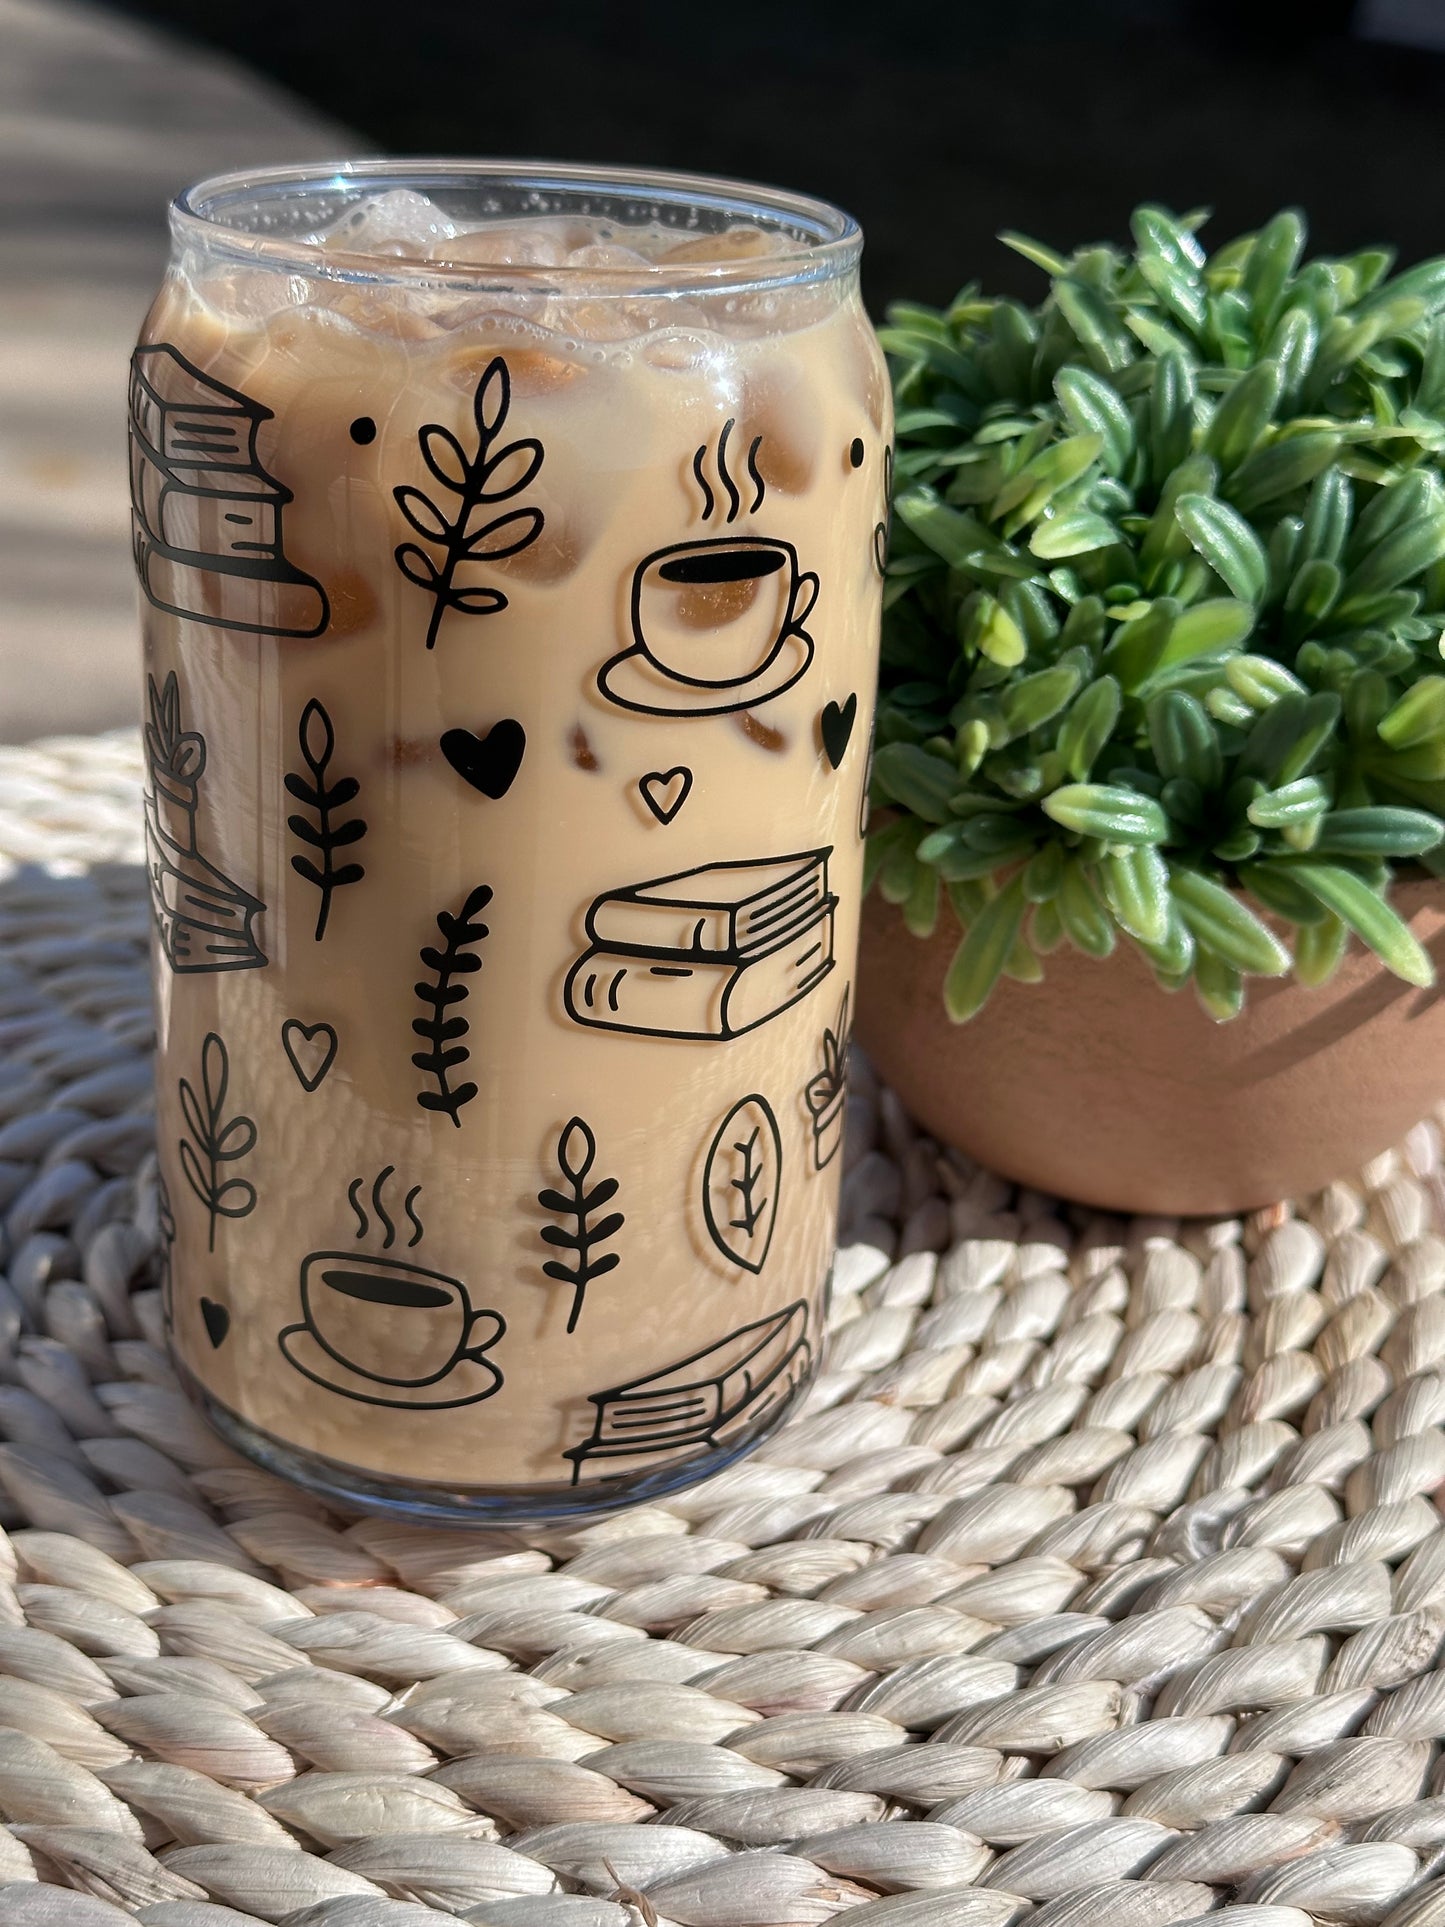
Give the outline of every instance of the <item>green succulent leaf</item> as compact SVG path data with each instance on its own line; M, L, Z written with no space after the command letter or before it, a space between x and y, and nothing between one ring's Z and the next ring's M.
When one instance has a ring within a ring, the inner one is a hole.
M1233 598L1214 598L1195 603L1182 611L1174 622L1167 642L1156 667L1169 670L1203 655L1220 655L1237 647L1249 637L1255 625L1256 613L1250 603Z
M1076 857L1066 857L1056 902L1063 930L1069 941L1084 954L1100 959L1110 955L1115 946L1115 924L1093 889L1086 866Z
M956 950L944 981L944 1003L951 1021L960 1024L977 1013L992 993L1017 940L1026 906L1022 877L1015 876L977 912Z
M1150 742L1159 771L1167 778L1189 780L1202 793L1212 792L1219 786L1223 772L1223 758L1216 724L1196 697L1179 690L1168 690L1153 698L1146 710Z
M1304 777L1288 783L1276 789L1262 792L1249 803L1247 813L1249 822L1259 829L1282 829L1323 821L1332 799L1329 787L1316 777Z
M1110 843L1137 845L1158 844L1168 835L1169 821L1162 807L1151 798L1125 788L1101 784L1071 784L1060 787L1043 800L1045 813L1066 829Z
M1202 494L1185 494L1175 506L1176 520L1199 555L1222 579L1235 597L1255 605L1263 600L1268 578L1268 559L1262 543L1247 521L1227 504Z
M1319 987L1327 983L1337 970L1346 950L1349 932L1344 920L1327 912L1319 922L1305 925L1298 932L1295 949L1295 972L1300 981L1310 987Z
M879 748L875 754L873 779L884 799L900 804L927 823L943 824L949 820L949 801L960 782L956 767L917 745L906 743L892 743Z
M1171 865L1170 891L1185 923L1199 944L1240 972L1270 976L1284 975L1290 967L1290 954L1276 936L1227 888L1201 873Z
M1017 681L1000 698L1004 722L1012 736L1023 735L1047 722L1067 706L1079 687L1081 672L1076 663L1060 663L1051 668L1038 671Z
M1381 805L1331 811L1322 817L1313 847L1318 853L1352 857L1381 857L1400 859L1419 856L1438 847L1445 829L1437 818L1421 810Z
M1423 988L1434 983L1434 969L1429 957L1406 923L1362 877L1343 867L1309 859L1295 861L1291 867L1294 880L1352 930L1399 978Z
M1431 675L1422 678L1404 693L1377 725L1379 737L1392 748L1404 750L1445 739L1445 676Z
M1119 529L1104 516L1088 509L1046 518L1036 527L1029 544L1032 553L1043 561L1059 561L1117 545L1122 539Z
M1126 403L1110 383L1086 367L1066 366L1054 377L1054 389L1064 415L1076 436L1097 439L1105 469L1113 475L1121 474L1127 466L1135 445L1135 424Z
M1214 413L1204 437L1203 447L1218 463L1222 474L1229 476L1252 451L1272 417L1280 398L1282 386L1281 373L1277 363L1265 360L1242 372Z
M1246 516L1299 491L1330 466L1345 444L1342 432L1328 429L1307 429L1256 448L1239 462L1225 490L1233 506Z
M1111 676L1104 674L1083 690L1070 708L1058 734L1057 750L1069 775L1078 783L1087 779L1097 758L1111 737L1120 713L1122 696L1118 682Z
M1437 512L1421 516L1392 531L1379 542L1345 580L1340 612L1344 613L1365 603L1369 598L1395 589L1398 585L1427 571L1434 563L1445 557L1445 507Z
M1104 897L1121 928L1144 944L1161 944L1169 927L1170 909L1168 867L1156 847L1146 846L1135 849L1107 850L1099 860L1098 871Z
M1207 949L1201 949L1196 956L1194 977L1196 993L1203 1009L1216 1023L1230 1021L1240 1013L1244 998L1243 976L1236 967Z

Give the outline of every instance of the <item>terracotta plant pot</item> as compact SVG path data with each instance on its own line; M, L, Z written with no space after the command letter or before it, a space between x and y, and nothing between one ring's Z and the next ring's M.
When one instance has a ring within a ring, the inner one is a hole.
M879 1072L927 1129L994 1170L1043 1191L1106 1208L1174 1214L1231 1213L1314 1191L1386 1150L1445 1097L1445 884L1421 878L1397 886L1391 900L1437 963L1442 987L1423 991L1398 980L1355 943L1329 986L1311 990L1292 980L1251 980L1244 1013L1220 1025L1205 1016L1191 989L1167 995L1129 943L1100 963L1065 946L1045 960L1046 981L1031 986L1005 980L973 1021L954 1027L943 1010L942 982L959 934L946 912L933 938L920 941L875 891L864 905L856 1036Z

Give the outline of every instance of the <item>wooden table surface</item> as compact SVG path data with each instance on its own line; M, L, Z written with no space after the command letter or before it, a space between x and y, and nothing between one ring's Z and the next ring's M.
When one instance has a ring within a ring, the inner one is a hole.
M171 196L188 182L231 167L326 157L358 147L357 140L228 60L197 50L107 11L62 0L0 0L0 741L22 741L55 731L100 729L135 719L138 707L138 654L124 449L126 359L166 258L165 208Z

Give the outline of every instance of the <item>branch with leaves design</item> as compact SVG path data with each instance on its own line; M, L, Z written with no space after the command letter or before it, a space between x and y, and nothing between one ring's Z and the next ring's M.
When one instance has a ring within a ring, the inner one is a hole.
M615 1197L620 1186L615 1178L604 1178L589 1188L587 1182L597 1156L595 1136L583 1119L573 1116L559 1136L556 1153L558 1165L570 1188L566 1193L549 1187L537 1193L542 1208L570 1221L568 1225L544 1225L540 1234L544 1242L572 1253L571 1263L549 1258L541 1267L547 1276L571 1285L574 1295L566 1329L569 1334L575 1331L589 1283L619 1265L617 1253L596 1253L597 1246L613 1238L625 1222L624 1214L616 1210L598 1219L594 1214Z
M412 1031L427 1041L429 1049L413 1054L411 1063L434 1079L437 1089L417 1092L417 1103L423 1109L444 1113L460 1128L460 1109L478 1094L475 1082L450 1083L451 1072L470 1058L469 1048L458 1041L469 1031L468 1019L452 1012L470 994L466 978L481 969L483 963L475 948L489 934L488 926L477 919L492 897L490 886L480 885L469 894L458 914L440 911L436 921L443 940L442 947L424 946L420 953L421 963L433 974L434 982L418 981L414 987L416 996L428 1007L428 1015L413 1020Z
M252 1119L238 1115L225 1122L224 1114L229 1081L229 1057L221 1036L210 1031L204 1039L201 1057L202 1100L185 1077L178 1082L181 1111L192 1137L178 1140L179 1158L188 1186L209 1212L208 1250L214 1251L218 1218L241 1219L254 1211L258 1197L254 1186L243 1178L222 1179L223 1166L248 1156L257 1142L257 1129Z
M429 592L435 600L426 635L426 648L434 648L443 615L450 609L477 616L505 609L509 598L496 586L476 580L480 565L514 556L536 540L545 522L541 509L528 505L492 515L495 506L514 499L533 483L545 457L541 442L532 436L501 442L511 402L510 376L503 357L492 358L478 384L472 408L477 437L476 453L469 457L457 436L440 424L423 425L418 437L424 463L437 483L458 500L451 514L420 489L405 483L392 491L405 520L427 546L405 541L394 550L397 565L406 578Z
M291 856L292 868L320 891L321 898L314 935L318 942L325 936L333 890L360 880L366 872L359 862L334 863L334 851L360 842L368 827L360 817L338 822L334 814L356 799L361 786L354 777L342 777L329 784L326 778L335 747L334 730L327 710L317 699L310 700L302 713L298 733L302 756L313 780L288 772L284 778L287 791L315 813L315 823L299 813L288 816L288 827L297 838L319 853L319 863L303 853Z

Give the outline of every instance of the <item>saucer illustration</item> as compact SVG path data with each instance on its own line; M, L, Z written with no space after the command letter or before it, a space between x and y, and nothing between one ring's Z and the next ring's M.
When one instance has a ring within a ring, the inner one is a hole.
M444 1409L473 1404L491 1396L502 1387L502 1372L487 1359L463 1358L453 1365L440 1382L411 1386L380 1383L348 1366L328 1352L308 1326L303 1322L284 1328L279 1335L280 1348L290 1364L310 1380L328 1390L366 1404L397 1408Z
M815 646L804 625L818 595L818 577L799 570L796 549L779 539L728 535L672 544L645 557L634 572L631 594L632 646L609 659L596 678L602 695L621 708L640 713L684 717L729 714L759 706L789 689L808 671Z

